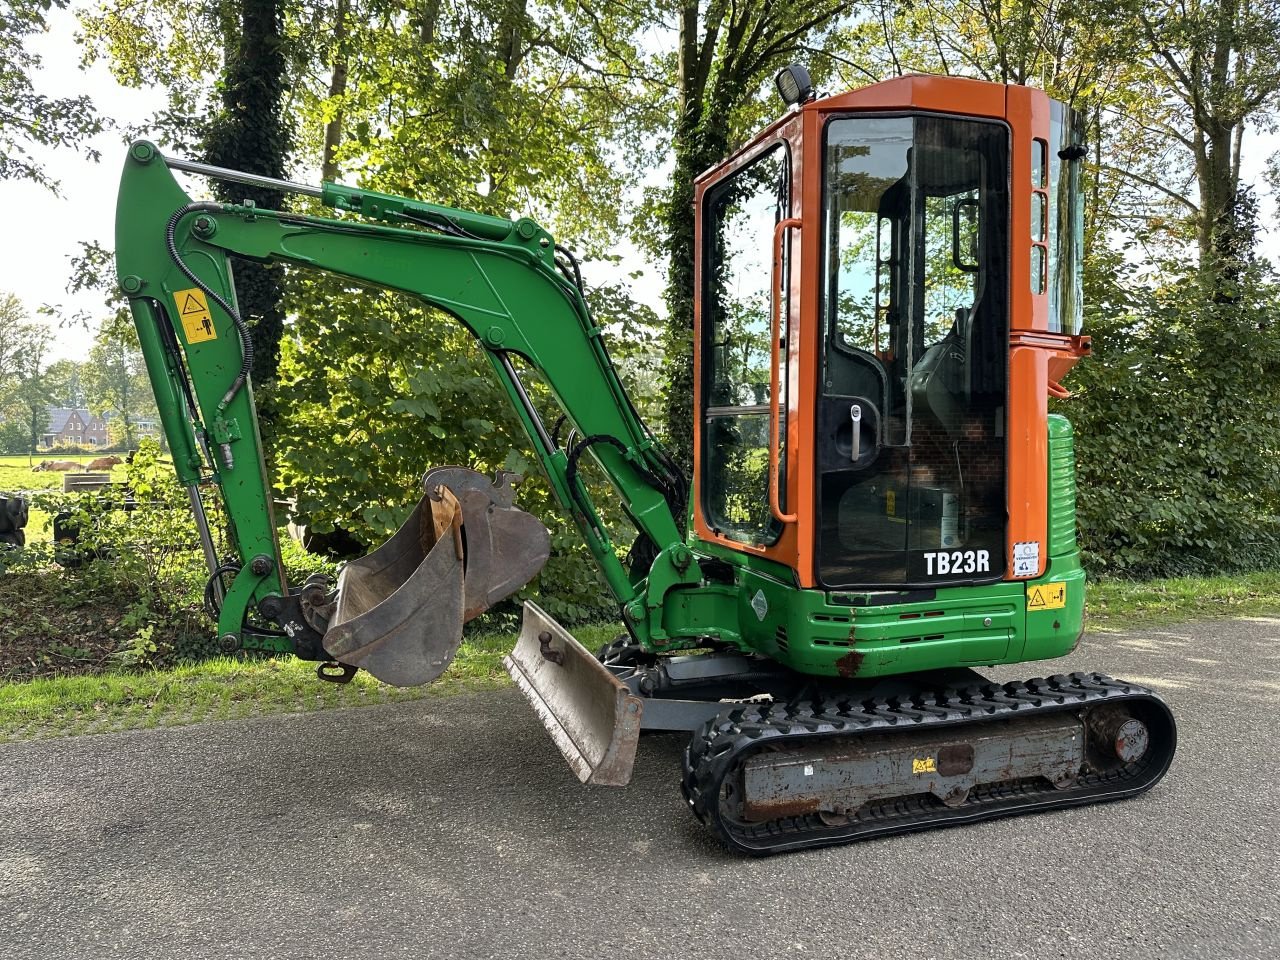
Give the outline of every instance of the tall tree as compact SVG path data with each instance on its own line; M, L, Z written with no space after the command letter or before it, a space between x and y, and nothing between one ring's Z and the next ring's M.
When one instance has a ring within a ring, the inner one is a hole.
M1258 122L1275 123L1265 118L1280 106L1280 8L1278 0L1140 0L1123 9L1144 37L1148 83L1165 103L1177 105L1177 121L1167 124L1165 133L1185 149L1194 169L1195 195L1180 198L1193 215L1196 242L1202 261L1215 260L1215 235L1238 230L1237 203L1240 189L1241 157L1247 125Z
M47 353L54 337L47 323L32 321L18 298L10 294L0 295L0 412L8 423L21 425L23 452L34 452L47 420L47 407L50 399L47 372ZM12 439L16 442L16 429L11 427Z
M50 396L49 403L54 406L75 408L84 407L87 402L83 382L84 365L73 360L61 359L49 365L46 375Z
M337 0L333 14L332 48L330 80L325 108L321 171L321 179L326 182L337 181L338 175L337 150L341 143L343 135L345 110L345 99L348 82L350 57L349 40L350 0Z
M137 445L137 421L141 415L154 409L154 402L137 337L127 313L118 313L102 323L95 337L84 372L84 383L91 411L107 415L112 419L113 439L131 449Z
M666 203L662 213L668 269L667 307L669 311L663 340L666 389L664 420L667 442L674 456L687 470L692 468L692 444L694 244L693 178L726 157L760 116L752 109L767 78L790 59L805 54L815 34L833 23L849 4L824 0L816 3L791 0L709 0L678 0L674 12L678 29L678 55L675 70L675 119L671 142L674 166Z
M209 163L283 180L293 144L293 123L284 106L295 75L310 66L310 58L298 52L315 47L325 25L318 5L288 4L283 0L111 0L80 14L87 60L105 57L118 81L127 87L158 86L167 91L168 106L149 121L148 135L183 152L199 151ZM254 350L253 380L258 387L268 386L275 377L284 318L280 304L282 269L238 260L234 262L237 300L250 327ZM210 187L218 198L232 203L247 200L266 209L280 209L284 197L276 191L210 180ZM287 16L300 37L295 43L285 30ZM315 11L313 21L300 22L297 14ZM263 406L270 412L268 389Z
M283 179L292 141L291 121L284 116L283 107L286 92L287 64L280 0L240 0L224 3L224 69L221 85L221 108L204 133L204 153L209 163L276 179ZM280 290L282 267L238 260L234 262L237 303L250 328L254 350L252 376L255 384L269 385L276 377L284 318ZM224 201L235 202L247 199L264 209L281 209L283 197L278 191L215 181L213 191Z
M22 301L14 294L0 294L0 397L4 396L7 390L14 386L21 359L26 351L32 330L32 325Z
M26 452L35 453L48 423L48 409L53 396L48 376L47 354L53 340L52 331L45 325L32 325L31 335L17 369L17 380L9 407L15 418L24 425Z

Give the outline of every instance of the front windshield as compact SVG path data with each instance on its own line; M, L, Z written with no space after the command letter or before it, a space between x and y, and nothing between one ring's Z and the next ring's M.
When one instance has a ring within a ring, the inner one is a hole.
M923 115L914 117L847 117L829 121L825 154L825 252L827 344L823 395L819 407L820 516L819 568L827 586L879 586L1000 578L1004 571L1005 489L1005 424L1008 317L1008 129L999 123Z

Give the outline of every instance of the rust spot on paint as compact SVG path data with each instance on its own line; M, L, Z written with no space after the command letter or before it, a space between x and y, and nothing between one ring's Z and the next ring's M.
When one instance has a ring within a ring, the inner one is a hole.
M836 660L836 668L839 675L844 678L852 678L858 675L865 657L864 653L855 650Z
M799 796L801 797L754 800L749 799L743 803L743 817L751 822L766 822L786 818L806 816L819 812L822 800L817 796Z
M937 771L940 776L953 777L968 773L972 770L975 752L972 744L948 744L940 748L937 753Z

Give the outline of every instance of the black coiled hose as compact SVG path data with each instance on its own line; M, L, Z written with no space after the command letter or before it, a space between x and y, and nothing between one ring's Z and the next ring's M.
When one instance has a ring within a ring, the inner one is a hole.
M666 477L660 479L650 471L641 470L662 493L678 523L684 515L688 506L689 480L671 457L656 440L636 409L633 402L624 389L620 396L647 437L654 443L652 449ZM563 276L578 289L589 321L594 324L585 297L585 289L580 264L576 256L567 247L557 244L553 250L565 259L557 259L556 264ZM591 443L606 439L625 453L626 447L613 437L590 437L578 446L577 454L570 450L569 467L573 475L569 475L570 489L577 496L572 480L576 472L576 459ZM599 340L607 366L616 371L605 340ZM558 444L559 428L565 417L561 416L553 432Z
M219 619L221 611L221 601L219 597L219 590L224 596L227 590L224 578L227 574L237 574L241 568L240 562L233 560L226 560L214 570L206 582L204 589L203 603L205 612L216 624Z
M197 287L211 299L230 317L236 328L242 349L242 361L239 373L219 403L219 412L224 411L248 380L253 362L253 346L249 330L236 309L224 298L199 278L183 260L176 245L176 231L179 224L186 216L196 212L223 213L225 208L222 204L206 201L192 203L178 209L171 216L167 224L165 240L170 257L181 272Z

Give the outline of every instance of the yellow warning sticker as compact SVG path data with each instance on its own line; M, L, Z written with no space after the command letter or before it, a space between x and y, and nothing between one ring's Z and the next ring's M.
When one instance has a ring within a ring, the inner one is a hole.
M894 517L896 514L896 490L892 489L888 489L885 494L886 514L889 517Z
M198 287L175 292L174 297L187 342L191 344L217 339L217 333L214 327L205 294Z
M1066 600L1066 582L1052 582L1047 584L1035 585L1029 585L1027 589L1027 599L1026 610L1035 611L1064 608Z
M912 770L913 774L918 775L937 772L936 758L932 757L925 757L923 758L913 758L912 763Z

